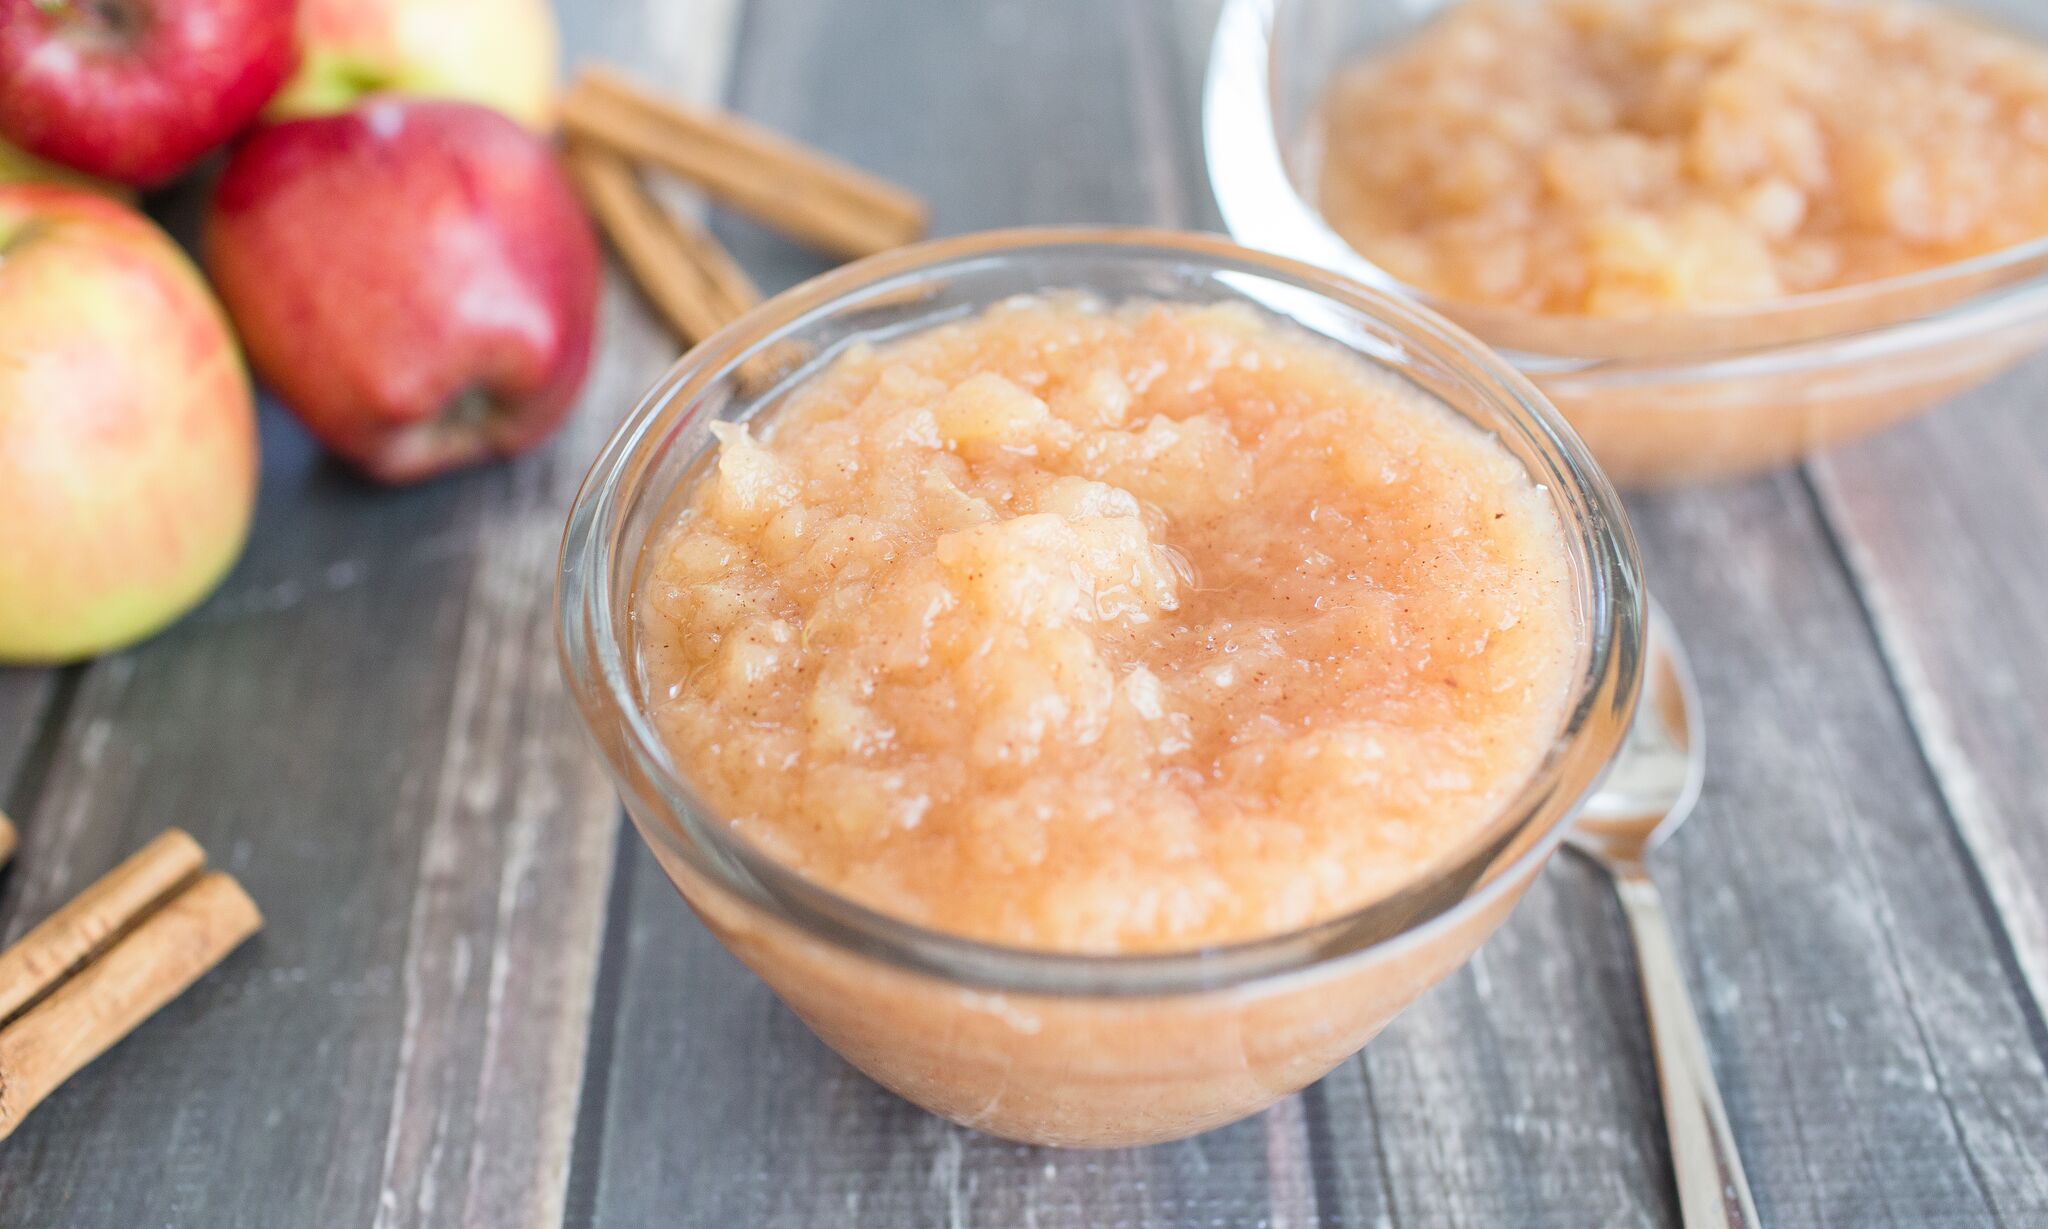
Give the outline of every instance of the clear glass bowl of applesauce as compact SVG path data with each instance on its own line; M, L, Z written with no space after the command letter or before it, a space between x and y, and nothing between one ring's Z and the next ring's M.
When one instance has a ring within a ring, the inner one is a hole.
M1071 1146L1127 1145L1184 1137L1246 1116L1317 1079L1357 1050L1404 1007L1459 966L1507 914L1557 847L1570 819L1619 751L1639 689L1645 617L1637 554L1619 499L1577 438L1527 381L1461 331L1421 308L1304 264L1249 251L1217 238L1144 230L1049 229L1002 232L935 241L864 260L777 296L686 355L642 400L598 458L569 515L559 581L560 643L568 684L645 841L702 922L835 1050L887 1088L945 1118L1016 1140ZM1563 528L1576 633L1569 695L1553 740L1507 804L1417 879L1347 914L1289 933L1200 950L1094 955L1003 946L933 930L873 910L804 878L737 835L683 775L656 727L633 614L651 542L708 467L712 422L770 414L791 390L853 344L896 337L1048 289L1181 304L1245 304L1337 342L1490 432L1527 472Z
M1205 86L1204 135L1210 180L1230 234L1245 245L1312 263L1434 309L1468 329L1531 379L1582 435L1607 472L1624 487L1723 479L1793 462L1814 451L1903 420L2000 374L2048 343L2048 237L1917 272L1757 302L1674 314L1603 318L1515 311L1447 298L1403 281L1344 241L1317 207L1325 107L1333 81L1359 59L1400 45L1461 0L1225 0L1213 41ZM2026 37L2048 40L2048 8L2022 0L1973 0L1944 6Z

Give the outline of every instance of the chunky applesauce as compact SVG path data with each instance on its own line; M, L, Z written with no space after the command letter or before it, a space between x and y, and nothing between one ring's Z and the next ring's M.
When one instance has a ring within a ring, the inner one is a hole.
M1478 832L1535 769L1560 730L1580 633L1562 529L1547 498L1500 443L1413 386L1343 349L1246 308L1104 303L1058 294L1009 301L977 316L841 354L753 427L720 423L715 458L648 550L635 617L650 712L680 771L743 837L804 875L887 913L948 932L1025 947L1087 952L1176 950L1284 931L1349 910L1410 881Z
M1891 0L1468 0L1395 48L1374 54L1340 74L1326 101L1317 183L1322 210L1334 228L1371 260L1411 284L1454 300L1533 312L1607 317L1664 314L1749 304L1922 271L2048 235L2048 49L1932 5Z

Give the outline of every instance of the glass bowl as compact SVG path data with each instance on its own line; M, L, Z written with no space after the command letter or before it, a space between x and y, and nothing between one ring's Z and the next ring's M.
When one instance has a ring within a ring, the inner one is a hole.
M595 462L568 519L559 583L560 645L570 688L643 837L701 921L834 1049L886 1087L944 1117L1016 1140L1063 1145L1125 1145L1181 1137L1238 1119L1319 1078L1467 958L1521 896L1620 747L1639 687L1644 613L1635 546L1617 496L1571 432L1526 381L1454 327L1413 306L1305 265L1251 252L1217 238L1138 230L1026 230L940 240L868 259L778 295L686 355L639 404ZM646 544L710 459L710 422L771 412L791 387L852 342L893 336L972 313L1015 295L1056 289L1190 303L1249 302L1329 337L1410 380L1496 435L1542 486L1565 527L1581 637L1569 710L1543 763L1507 807L1424 881L1325 924L1240 945L1163 955L1091 956L1001 947L923 928L867 909L795 874L737 837L679 774L649 720L631 616Z
M1624 486L1647 486L1726 478L1793 462L1820 448L1897 422L1994 377L2048 343L2048 238L1918 274L1772 301L1750 308L1631 320L1544 316L1447 301L1401 281L1359 254L1327 225L1314 206L1321 102L1334 75L1357 57L1408 35L1456 0L1225 0L1213 41L1204 95L1204 140L1211 183L1230 235L1250 247L1300 259L1433 308L1469 329L1532 379L1578 430L1609 474ZM2031 0L1980 0L1955 6L2025 33L2048 37L2048 7Z

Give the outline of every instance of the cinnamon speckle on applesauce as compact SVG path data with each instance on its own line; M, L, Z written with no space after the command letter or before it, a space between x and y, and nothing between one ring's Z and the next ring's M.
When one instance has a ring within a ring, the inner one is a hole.
M1176 950L1284 931L1349 910L1412 879L1482 826L1533 771L1559 731L1580 635L1561 527L1546 497L1498 442L1419 390L1342 349L1245 308L1103 303L1058 294L1012 300L975 317L841 355L756 428L719 423L716 463L649 548L635 616L652 715L680 769L740 834L797 871L881 911L957 934L1026 947L1092 952Z
M1406 282L1455 300L1540 313L1630 317L1743 305L1927 270L2048 235L2048 49L1934 4L1900 0L1474 0L1454 6L1408 41L1370 55L1340 74L1324 105L1318 193L1324 215L1356 249Z

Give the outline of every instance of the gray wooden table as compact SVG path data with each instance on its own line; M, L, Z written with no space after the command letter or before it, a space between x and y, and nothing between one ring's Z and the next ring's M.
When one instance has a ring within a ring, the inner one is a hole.
M186 825L250 888L270 916L265 934L49 1102L0 1152L0 1226L813 1226L1663 1226L1677 1223L1650 1059L1620 917L1597 877L1562 860L1478 958L1334 1075L1257 1119L1181 1144L1131 1152L1059 1153L1006 1144L934 1121L872 1087L829 1053L698 928L631 834L564 701L552 650L550 575L565 503L603 436L675 354L631 291L613 279L603 353L575 425L540 456L401 493L370 490L320 460L289 419L265 409L265 494L247 558L204 609L146 647L66 671L0 673L0 800L24 829L17 865L0 874L0 927L10 939L164 825ZM1662 862L1708 1036L1766 1224L1775 1227L2048 1226L2048 419L2044 360L1920 423L1773 478L1631 501L1655 582L1701 666L1712 754L1704 803ZM1163 0L582 0L563 11L570 56L626 64L672 91L724 102L927 192L941 232L1063 220L1213 226L1193 110L1209 4ZM811 255L726 218L717 227L771 290L821 269Z

